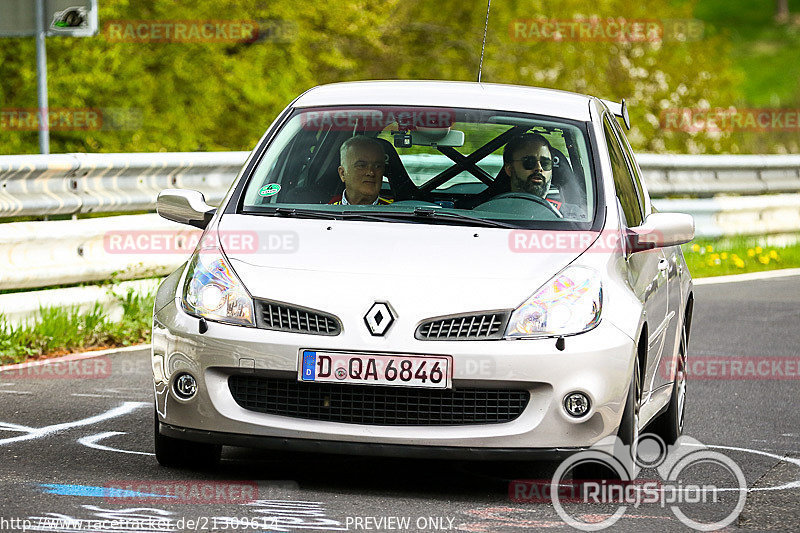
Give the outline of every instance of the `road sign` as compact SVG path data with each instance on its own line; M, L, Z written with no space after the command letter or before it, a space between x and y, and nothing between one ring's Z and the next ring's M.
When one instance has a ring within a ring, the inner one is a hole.
M63 35L67 36L86 37L95 35L98 30L97 0L42 0L44 4L45 32L47 36ZM0 0L0 37L24 37L37 36L37 25L36 14L37 2L29 0Z

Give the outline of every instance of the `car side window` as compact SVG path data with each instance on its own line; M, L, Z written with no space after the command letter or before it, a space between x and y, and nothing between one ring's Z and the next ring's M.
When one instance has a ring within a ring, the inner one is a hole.
M612 120L612 124L619 140L624 154L628 161L629 168L631 168L634 185L638 193L643 210L642 210L645 215L649 213L646 203L649 203L649 198L642 184L643 182L639 168L634 157L632 149L617 120Z
M603 120L606 140L612 168L616 193L623 211L627 225L631 227L641 225L643 218L639 196L630 170L619 142L606 116Z

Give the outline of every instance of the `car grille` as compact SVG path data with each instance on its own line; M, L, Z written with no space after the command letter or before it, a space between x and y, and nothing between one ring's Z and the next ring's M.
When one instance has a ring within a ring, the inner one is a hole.
M464 388L456 390L431 389L325 383L311 383L281 378L236 375L229 378L229 388L237 404L248 410L302 419L358 424L396 426L442 426L488 424L508 422L519 417L529 402L529 393L524 390Z
M415 337L420 340L477 340L502 338L508 318L508 312L496 312L492 313L474 314L442 317L424 322L417 329Z
M276 302L256 300L256 312L257 328L317 335L338 335L341 331L341 326L339 321L335 316L318 311Z

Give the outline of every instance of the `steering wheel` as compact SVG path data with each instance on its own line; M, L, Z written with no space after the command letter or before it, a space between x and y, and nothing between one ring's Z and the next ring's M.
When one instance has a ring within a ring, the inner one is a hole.
M563 215L556 209L554 205L542 198L534 194L520 191L521 192L507 192L494 197L490 201L502 199L519 199L531 201L547 207L551 212L559 218L563 218Z

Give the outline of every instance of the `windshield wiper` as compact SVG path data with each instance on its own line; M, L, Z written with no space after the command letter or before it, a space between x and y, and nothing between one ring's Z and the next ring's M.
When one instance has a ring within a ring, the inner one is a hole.
M519 226L507 223L456 213L424 207L416 207L413 212L403 211L372 211L368 214L380 217L387 217L413 219L440 219L449 219L460 222L473 224L478 226L489 227L497 227L515 229L519 229ZM343 214L364 215L354 211L346 212L341 213Z
M397 222L397 219L374 215L370 212L350 211L323 211L310 209L281 207L272 207L267 210L259 210L254 213L270 216L278 216L290 218L323 219L337 220L346 219L352 219L371 220L385 222Z
M248 213L272 216L279 216L291 218L311 218L336 219L338 218L338 213L334 212L320 211L308 209L291 208L283 207L274 207L270 209L262 211L261 210L251 211Z
M382 211L366 211L346 210L338 213L343 218L347 218L394 223L394 222L398 222L397 218L402 218L395 216L397 213Z

